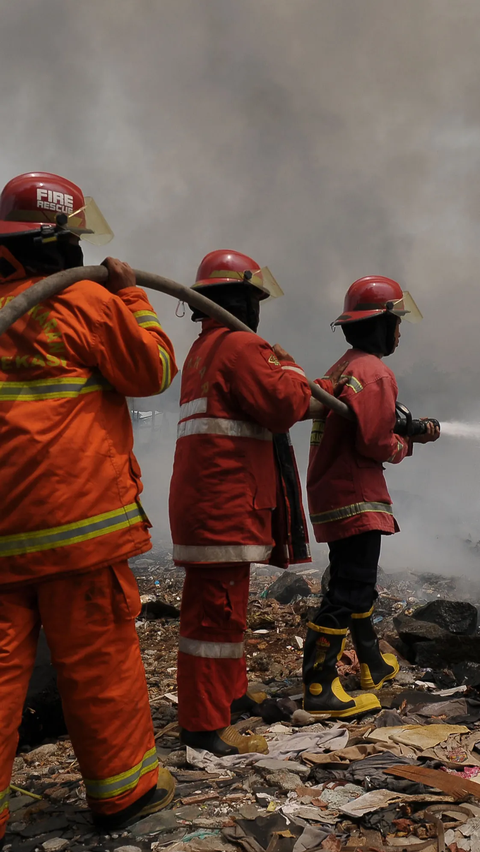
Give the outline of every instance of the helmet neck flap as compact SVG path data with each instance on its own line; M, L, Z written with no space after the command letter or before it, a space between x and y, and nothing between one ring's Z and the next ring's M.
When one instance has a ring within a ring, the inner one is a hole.
M385 356L391 355L395 349L395 331L400 320L396 315L388 312L369 318L356 321L352 321L341 326L347 341L352 347L370 354Z

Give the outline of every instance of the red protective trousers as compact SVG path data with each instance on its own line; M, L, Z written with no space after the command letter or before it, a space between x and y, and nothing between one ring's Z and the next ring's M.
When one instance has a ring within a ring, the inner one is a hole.
M145 677L134 621L141 608L136 580L125 561L106 568L42 581L34 584L0 589L0 840L4 835L9 814L8 795L12 767L18 741L18 729L30 677L33 669L40 626L43 625L58 677L58 686L62 699L66 723L85 783L89 805L96 813L113 814L127 807L157 785L158 767Z
M181 606L180 631L178 663L178 716L180 726L189 731L211 731L223 728L230 724L230 706L233 701L246 693L248 687L244 646L249 588L250 563L187 567Z

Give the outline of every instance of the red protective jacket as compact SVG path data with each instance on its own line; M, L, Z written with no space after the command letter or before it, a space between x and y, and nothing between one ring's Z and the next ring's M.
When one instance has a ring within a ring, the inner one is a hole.
M173 348L143 290L128 287L115 296L98 284L84 279L36 307L18 321L0 339L0 458L2 509L0 516L0 585L36 580L43 576L104 566L150 549L149 523L138 499L142 489L139 467L133 453L133 433L125 396L150 396L166 389L177 372ZM38 279L24 279L0 282L0 307Z
M395 435L395 406L398 390L394 374L379 357L352 348L329 370L330 375L341 363L348 363L342 374L350 377L339 397L355 412L356 422L349 421L331 411L325 421L315 421L313 425L307 483L310 516L317 542L328 542L372 530L392 533L400 530L394 518L383 470L384 462L399 463L411 450L411 440Z
M272 535L272 511L277 503L276 488L277 482L272 432L284 433L307 412L311 394L303 370L292 362L280 364L268 343L247 332L232 332L207 319L199 337L190 350L182 374L180 419L170 494L170 515L174 559L177 564L194 563L206 564L213 563L268 562L274 543Z

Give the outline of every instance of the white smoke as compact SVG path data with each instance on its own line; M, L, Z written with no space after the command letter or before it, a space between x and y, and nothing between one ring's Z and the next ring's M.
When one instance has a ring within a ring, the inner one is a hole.
M420 326L402 326L401 348L389 362L399 378L400 398L416 415L473 423L478 392L478 318L480 311L478 236L480 145L480 8L476 0L405 0L401 3L346 0L243 0L242 4L215 0L83 0L82 4L55 0L0 0L0 95L2 106L1 184L24 170L50 170L70 177L96 199L117 235L109 251L136 266L191 283L202 255L217 247L238 248L271 267L287 296L263 310L261 331L268 340L281 342L314 377L322 374L346 349L341 332L332 337L328 325L341 311L345 289L358 276L376 272L394 277L412 292L426 318ZM385 544L385 553L408 554L408 561L463 572L465 523L480 540L478 450L474 442L445 437L432 447L416 447L414 457L387 471L403 533ZM144 469L146 508L162 535L167 528L166 497L174 446L173 431L143 429L137 449ZM174 315L175 305L167 297L153 296L153 302L182 362L197 328ZM307 428L293 429L301 469L307 468ZM178 382L160 404L174 413ZM88 249L87 261L102 260L102 252Z

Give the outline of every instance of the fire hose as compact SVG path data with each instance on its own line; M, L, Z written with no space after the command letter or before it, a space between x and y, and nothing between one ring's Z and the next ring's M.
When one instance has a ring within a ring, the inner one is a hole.
M37 282L16 297L0 310L0 336L18 319L37 305L57 294L78 281L89 280L102 284L108 281L108 270L102 265L73 268L56 273ZM254 333L250 328L230 313L203 295L177 282L152 273L134 270L138 285L169 295L197 309L230 329ZM343 402L319 387L316 383L309 381L312 396L328 408L334 411L346 419L353 420L354 416L350 408Z

